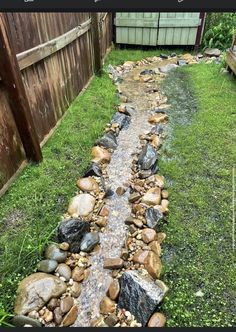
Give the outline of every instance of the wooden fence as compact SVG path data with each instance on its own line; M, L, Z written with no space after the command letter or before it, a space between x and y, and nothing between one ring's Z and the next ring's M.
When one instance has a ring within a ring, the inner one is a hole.
M41 161L41 147L46 141L56 125L75 98L87 84L95 71L99 72L102 60L112 43L112 18L110 13L9 13L0 15L0 195L4 192L11 181L28 160Z

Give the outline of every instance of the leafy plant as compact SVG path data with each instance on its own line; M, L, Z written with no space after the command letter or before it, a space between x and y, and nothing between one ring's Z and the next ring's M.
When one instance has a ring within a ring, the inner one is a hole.
M203 40L203 46L212 48L214 47L223 50L230 47L232 43L234 33L236 26L236 13L211 13L207 15L205 29Z
M0 308L0 327L12 327L14 326L9 323L10 318L11 318L14 316L6 312L5 311L1 306Z

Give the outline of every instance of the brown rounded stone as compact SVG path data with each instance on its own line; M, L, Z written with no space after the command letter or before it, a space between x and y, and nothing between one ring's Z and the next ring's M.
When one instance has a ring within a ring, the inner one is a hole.
M145 204L153 206L155 205L159 205L161 201L161 189L158 187L154 188L152 188L148 190L146 194L143 196L142 201Z
M107 207L103 206L100 212L99 213L100 216L105 217L109 216L109 211Z
M156 234L155 230L154 230L150 228L146 228L142 230L142 240L147 244L155 240L156 238Z
M161 198L166 199L169 197L169 194L167 190L162 190L162 194L161 192L162 196L163 197Z
M166 234L162 232L158 232L160 233L157 233L157 242L161 243L160 244L165 240L166 236Z
M156 185L162 189L163 187L164 189L164 177L160 175L155 175L155 177Z
M120 291L120 287L119 282L117 279L113 279L113 280L110 285L108 290L108 294L111 300L116 300L118 297Z
M64 251L68 251L69 249L69 244L66 242L61 243L59 244L59 248Z
M63 319L62 324L65 327L72 325L75 321L77 317L78 313L78 308L75 304L65 316Z
M59 299L55 298L53 298L48 302L47 307L50 311L52 311L57 307L61 304L60 303Z
M104 268L114 270L112 269L117 269L122 268L124 263L123 259L119 258L106 258L104 261Z
M84 269L77 266L76 266L72 272L72 278L74 281L79 282L83 280L84 278Z
M154 313L149 320L148 325L148 327L164 327L166 322L166 317L161 313Z
M159 242L158 241L154 241L150 243L149 246L152 251L160 257L161 255L161 247Z
M71 287L71 294L74 298L78 298L80 296L81 290L81 286L78 282L74 281L72 286Z
M74 299L70 296L66 296L68 297L63 298L60 303L60 308L63 314L67 313L71 309L74 304Z
M107 314L112 313L114 312L116 307L116 303L110 299L110 298L106 296L107 297L104 297L100 304L100 313L103 314Z
M99 191L99 187L98 184L94 178L90 177L85 177L87 178L82 178L77 181L77 187L83 191L92 192L90 191L95 191L95 192Z
M160 258L152 251L150 251L145 261L145 265L144 263L145 268L148 272L154 279L158 279L160 277L162 266Z
M109 162L111 157L111 155L107 150L103 148L98 146L94 146L92 149L92 155L93 159L92 161L96 163L107 162Z
M134 254L133 258L133 262L136 263L140 264L144 264L146 258L147 258L149 251L147 250L139 250Z

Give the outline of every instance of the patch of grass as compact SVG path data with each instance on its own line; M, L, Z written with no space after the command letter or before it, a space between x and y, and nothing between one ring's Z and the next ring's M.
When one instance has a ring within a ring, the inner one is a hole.
M170 287L170 291L161 308L167 314L169 327L201 327L208 326L215 327L236 326L236 309L235 305L236 287L236 261L235 254L232 250L232 169L236 162L236 114L235 110L236 100L236 81L228 75L219 74L219 66L200 64L183 68L170 74L163 85L163 89L166 93L172 106L169 112L170 122L169 136L163 148L163 158L160 164L160 172L166 176L170 194L170 204L169 223L163 228L167 235L163 258L165 267L164 276L166 284ZM198 291L203 293L202 297L195 296Z
M111 116L114 112L117 102L115 88L107 74L103 74L101 78L94 78L86 92L75 100L61 124L43 148L43 162L38 165L28 165L6 194L0 200L0 286L0 301L7 312L11 311L14 303L14 296L18 282L25 276L33 272L46 244L54 238L55 231L62 214L66 211L70 198L74 196L76 189L75 183L89 165L91 157L91 149L97 138L101 136L106 123L110 121Z

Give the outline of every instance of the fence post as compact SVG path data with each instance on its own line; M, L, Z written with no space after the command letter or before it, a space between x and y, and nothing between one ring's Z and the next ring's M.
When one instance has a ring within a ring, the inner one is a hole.
M10 104L14 119L20 135L27 159L34 162L40 162L42 159L42 154L30 110L30 108L23 83L19 66L13 47L6 14L0 12L0 76L8 94Z
M91 22L92 34L93 48L94 52L95 70L95 74L99 76L101 75L102 65L101 50L100 45L100 41L99 26L98 13L94 12L92 12L91 15Z

